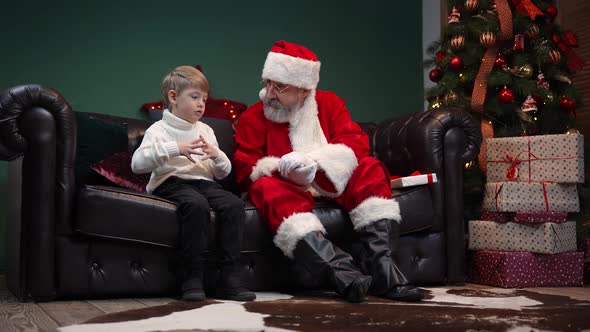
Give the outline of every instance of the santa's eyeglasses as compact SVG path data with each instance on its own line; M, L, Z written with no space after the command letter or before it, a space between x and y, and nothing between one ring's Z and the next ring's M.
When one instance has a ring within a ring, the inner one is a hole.
M268 90L269 89L274 89L274 91L279 95L291 87L288 85L276 84L269 80L263 80L259 83Z

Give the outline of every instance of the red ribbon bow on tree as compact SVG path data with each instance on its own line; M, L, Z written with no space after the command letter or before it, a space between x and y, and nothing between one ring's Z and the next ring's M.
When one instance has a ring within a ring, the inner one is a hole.
M560 51L568 55L568 59L567 63L570 70L575 71L581 70L585 65L585 61L581 59L573 49L579 46L576 37L572 31L565 31L561 36L557 33L552 35L552 41L556 44Z
M545 15L542 11L531 2L531 0L511 0L512 5L520 12L524 15L528 16L532 19L530 20L535 20L536 16L539 15Z

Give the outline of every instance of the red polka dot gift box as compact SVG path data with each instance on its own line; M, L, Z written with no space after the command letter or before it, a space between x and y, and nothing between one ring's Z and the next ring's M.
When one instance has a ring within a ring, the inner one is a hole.
M469 282L507 288L536 287L546 287L583 286L583 252L569 252L551 255L530 253L531 252L487 251L475 251L470 253Z
M481 220L488 220L503 223L509 222L524 223L543 223L547 222L558 223L563 223L567 221L567 212L563 211L528 211L506 212L482 211L480 217Z

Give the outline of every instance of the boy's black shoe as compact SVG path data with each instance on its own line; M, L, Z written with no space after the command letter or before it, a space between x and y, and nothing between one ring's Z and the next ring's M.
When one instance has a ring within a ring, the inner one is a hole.
M398 301L407 302L417 302L423 300L426 294L424 290L412 286L406 285L399 285L401 286L396 286L389 290L384 296L389 299Z
M182 283L182 294L181 299L184 301L202 301L206 300L206 296L204 292L202 283L201 279L197 278L191 278Z
M241 284L241 269L237 266L233 265L231 266L224 266L221 270L221 275L216 287L215 296L220 299L238 301L253 301L256 297L255 293L248 290Z

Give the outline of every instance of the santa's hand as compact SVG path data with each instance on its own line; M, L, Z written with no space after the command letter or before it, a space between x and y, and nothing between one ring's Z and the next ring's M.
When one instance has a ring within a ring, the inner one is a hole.
M296 168L308 166L314 162L302 154L298 152L291 152L281 157L279 161L278 168L279 172L283 177L287 178L289 173L296 169Z
M307 185L311 183L315 177L315 174L317 170L317 164L313 160L298 152L292 152L283 156L279 161L278 169L281 176L294 182L300 185Z
M306 186L310 185L313 181L315 177L317 170L317 163L313 162L311 165L305 166L297 168L288 174L287 178L294 183L301 186Z

